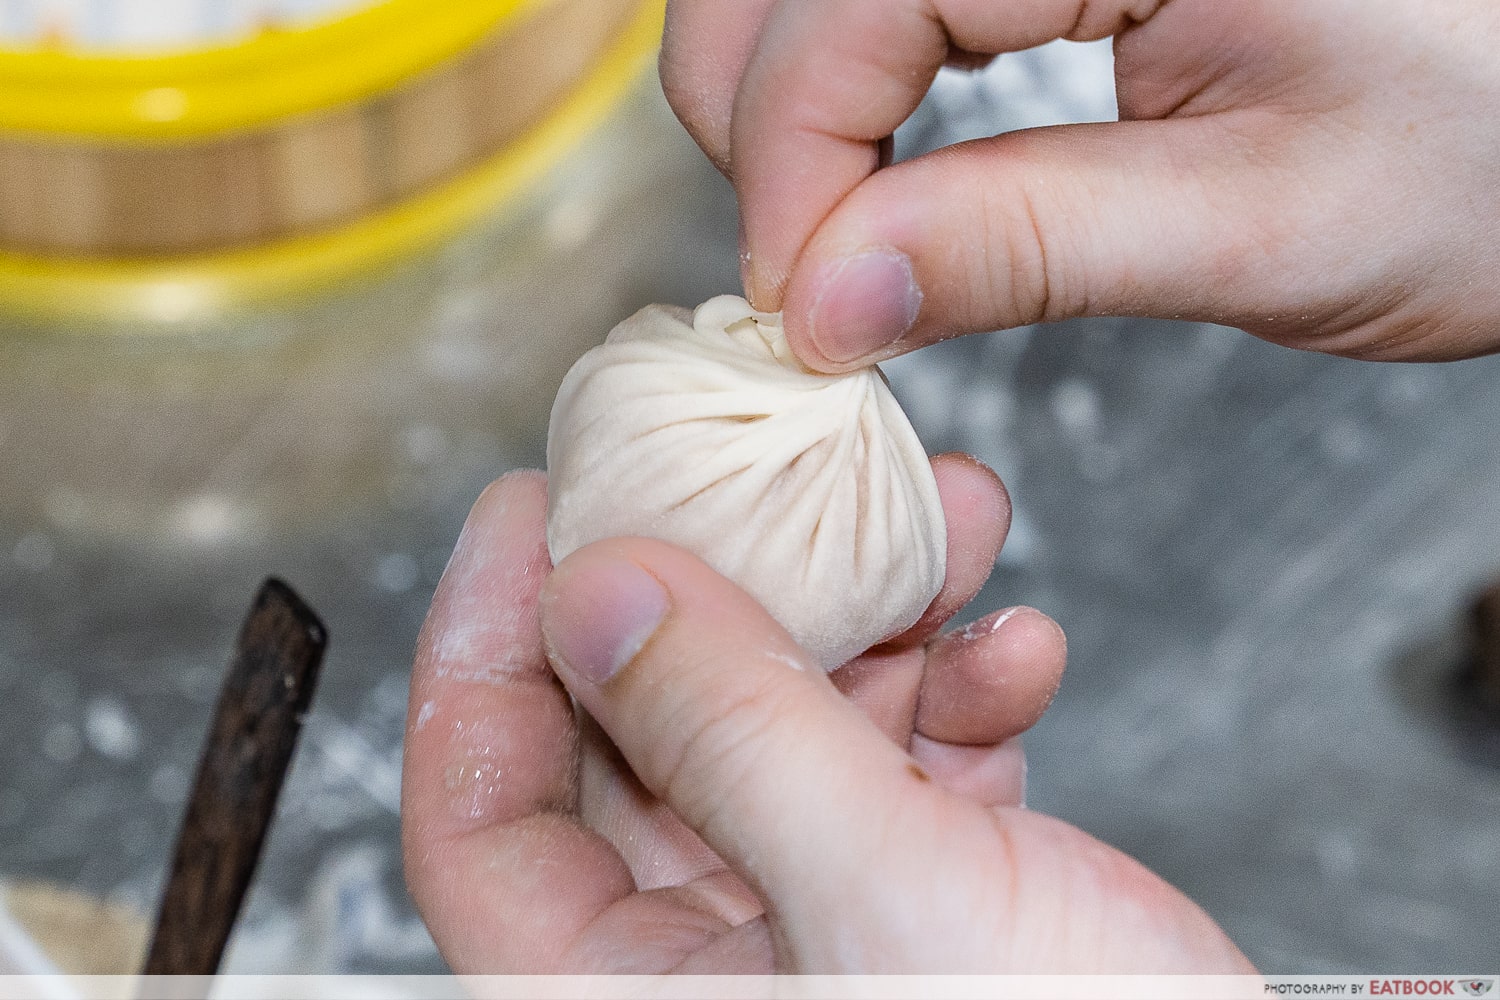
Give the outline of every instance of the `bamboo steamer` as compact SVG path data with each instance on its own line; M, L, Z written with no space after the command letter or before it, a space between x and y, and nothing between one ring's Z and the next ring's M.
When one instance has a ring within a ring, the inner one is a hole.
M37 950L31 962L16 969L0 961L0 974L38 976L60 972L68 975L125 977L138 970L151 928L141 915L124 906L101 900L61 885L40 881L0 882L0 904L14 929L24 933ZM107 995L130 995L128 983L100 983ZM27 983L19 983L25 996Z
M388 0L300 27L263 27L251 36L204 47L133 51L73 44L49 35L37 43L0 49L0 309L32 315L177 319L210 315L239 303L320 287L430 244L534 180L602 116L635 77L660 36L660 0Z

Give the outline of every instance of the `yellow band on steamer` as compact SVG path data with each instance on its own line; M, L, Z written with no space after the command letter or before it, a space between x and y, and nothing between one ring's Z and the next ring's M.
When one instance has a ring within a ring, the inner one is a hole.
M181 328L177 324L284 294L315 291L433 245L484 213L529 187L605 118L643 72L660 40L663 0L646 0L585 78L546 119L490 161L433 190L333 230L288 238L254 248L175 257L132 260L69 259L0 252L0 310L43 320L168 324L146 328L169 333Z
M376 5L321 24L290 30L269 29L246 41L196 50L120 55L68 51L64 48L0 49L0 129L43 137L91 138L136 143L170 142L252 129L283 119L368 98L447 61L544 4L545 0L385 0Z

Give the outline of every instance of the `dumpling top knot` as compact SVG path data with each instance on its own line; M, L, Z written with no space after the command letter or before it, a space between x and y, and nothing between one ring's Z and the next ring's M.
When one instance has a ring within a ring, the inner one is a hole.
M725 295L708 300L695 311L650 305L618 325L602 345L584 355L563 381L549 425L549 549L555 562L592 541L619 535L651 536L682 546L751 593L827 670L907 628L918 619L940 588L945 573L946 531L935 482L925 452L876 368L829 376L804 367L788 347L779 314L757 313L742 297Z
M695 331L709 337L726 336L755 353L768 352L771 358L795 370L808 371L792 353L787 342L779 313L764 313L755 311L743 297L732 295L721 295L709 300L698 307L693 313L692 324Z

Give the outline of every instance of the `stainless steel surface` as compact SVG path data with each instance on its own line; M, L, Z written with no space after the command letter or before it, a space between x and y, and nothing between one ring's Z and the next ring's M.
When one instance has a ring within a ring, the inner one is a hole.
M319 303L232 318L195 336L111 338L10 329L0 336L0 730L0 876L52 879L149 910L158 892L175 822L234 631L260 577L275 571L297 586L328 622L334 642L231 969L430 971L441 967L400 886L396 809L407 668L416 632L468 505L494 475L541 460L547 405L567 365L621 317L648 300L690 303L736 287L734 204L648 84L619 119L558 171L535 199L431 257ZM1388 368L1291 353L1223 329L1161 322L1104 320L996 334L940 345L888 368L929 450L969 449L1002 472L1016 501L1016 527L983 604L1034 603L1070 632L1071 669L1054 709L1031 736L1031 800L1141 858L1206 905L1255 960L1271 971L1474 970L1500 955L1492 919L1500 890L1500 772L1440 709L1463 604L1476 584L1500 570L1500 360ZM951 77L901 140L908 151L999 124L1029 124L1027 105L995 99L987 78ZM1047 78L1045 60L996 67L1014 93ZM1099 111L1091 91L1057 113L1079 119Z
M1162 323L1095 322L993 336L986 342L944 345L893 378L930 447L969 449L1002 472L1015 498L1018 524L985 598L992 607L1025 601L1050 611L1069 632L1070 670L1054 708L1029 738L1032 807L1066 817L1144 861L1206 906L1263 968L1291 973L1489 967L1498 952L1492 912L1500 893L1500 770L1448 718L1441 704L1458 662L1461 611L1478 584L1499 570L1500 366L1492 359L1460 366L1379 368L1274 349L1231 331Z

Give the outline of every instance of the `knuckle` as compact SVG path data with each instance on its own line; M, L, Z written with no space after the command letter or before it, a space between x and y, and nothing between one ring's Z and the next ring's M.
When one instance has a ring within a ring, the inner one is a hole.
M691 83L690 75L683 70L680 59L676 56L676 47L672 42L673 35L669 32L663 36L663 42L658 57L658 70L663 93L670 107L680 117L687 116L696 111L697 105L693 98L697 92Z
M977 312L988 315L1006 328L1051 320L1055 310L1052 267L1046 239L1032 194L1019 185L998 202L996 193L982 186L977 194L978 210L976 216L984 228L981 243L985 251L975 263L980 269L970 284L982 298L974 307Z
M671 110L694 140L719 170L727 173L730 139L730 96L714 93L690 67L686 67L664 46L657 61L663 94Z
M769 678L751 679L742 676L730 677L715 685L717 691L687 693L664 723L674 737L660 741L666 752L659 764L659 793L692 828L702 831L718 823L745 782L764 761L779 720L789 713L787 686ZM723 663L705 667L725 677Z

